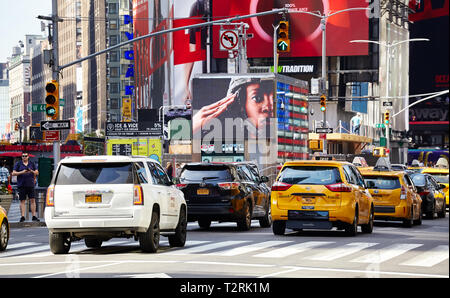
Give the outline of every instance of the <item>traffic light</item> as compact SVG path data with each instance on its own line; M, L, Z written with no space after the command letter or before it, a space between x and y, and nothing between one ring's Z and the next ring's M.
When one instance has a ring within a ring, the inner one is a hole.
M278 52L290 52L290 47L289 26L289 21L280 21L278 29L277 48Z
M327 111L326 110L326 95L322 94L320 98L320 110L323 112Z
M390 122L390 113L391 112L387 111L385 112L384 113L384 122L387 126Z
M47 83L45 87L46 93L45 101L46 103L46 108L45 112L47 117L51 118L53 120L57 120L59 115L59 89L58 82L55 80L51 80L53 81Z

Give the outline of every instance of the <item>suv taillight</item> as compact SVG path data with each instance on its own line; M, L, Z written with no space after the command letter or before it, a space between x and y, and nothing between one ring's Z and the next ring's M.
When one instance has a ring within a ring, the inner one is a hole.
M143 192L142 187L139 185L134 185L133 194L133 204L136 205L143 205L144 201Z
M337 192L351 192L352 188L349 186L343 183L337 183L335 184L325 185L330 191Z
M285 191L289 189L292 185L291 184L283 183L285 182L276 181L273 185L271 189L273 191Z
M226 190L237 189L239 188L239 184L241 184L238 182L226 182L222 183L218 183L218 186L222 189Z
M49 186L47 190L46 197L46 206L51 207L55 206L54 205L54 186Z
M183 184L179 183L181 184L176 184L176 186L178 189L182 189L188 186L186 185L188 184Z

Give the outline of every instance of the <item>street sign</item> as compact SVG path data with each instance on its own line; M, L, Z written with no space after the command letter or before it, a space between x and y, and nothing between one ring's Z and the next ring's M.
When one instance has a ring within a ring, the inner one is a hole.
M238 30L221 30L220 33L220 50L226 50L224 51L234 50L238 48Z
M147 121L145 122L106 122L106 136L124 136L131 137L144 136L157 137L162 136L162 122L158 121L154 122Z
M315 130L315 133L320 134L334 133L333 132L333 128L326 127L324 128L320 127L322 128L317 127Z
M32 104L32 112L45 112L46 110L46 104ZM62 98L60 98L59 106L62 107L64 107L65 103L65 100Z
M383 101L383 107L392 107L393 106L393 102L389 101L385 101L384 103Z
M41 129L41 131L56 130L70 129L70 120L59 120L55 121L41 121L40 125Z
M45 131L44 133L45 137L45 141L59 141L60 139L60 132L59 130L53 131L54 130L50 131Z

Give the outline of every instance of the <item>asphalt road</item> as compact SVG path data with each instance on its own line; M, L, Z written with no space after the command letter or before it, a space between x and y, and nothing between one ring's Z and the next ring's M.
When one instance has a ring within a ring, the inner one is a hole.
M100 249L87 249L83 241L73 243L68 255L54 255L50 252L48 244L48 232L45 227L13 228L7 250L0 253L0 277L5 278L13 277L52 278L78 277L87 278L141 278L161 277L172 278L341 278L429 278L449 278L449 221L447 213L447 218L430 220L425 218L422 225L404 229L400 223L376 221L373 234L358 233L357 237L348 237L339 231L316 231L290 232L283 236L275 236L270 228L260 228L258 221L253 221L251 230L246 232L237 231L235 223L213 223L209 230L200 229L196 223L188 223L188 240L184 248L170 248L166 238L161 236L161 249L155 254L147 254L140 251L138 243L132 239L113 239L104 243ZM265 290L263 283L258 286Z

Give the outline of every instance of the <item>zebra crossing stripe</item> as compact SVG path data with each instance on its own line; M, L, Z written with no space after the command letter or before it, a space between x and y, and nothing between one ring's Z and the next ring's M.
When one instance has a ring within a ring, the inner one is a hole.
M431 267L435 265L444 261L449 258L449 245L440 245L413 258L400 264L401 265L412 266L427 267Z
M256 243L249 245L233 248L222 252L212 253L208 254L208 255L229 256L234 256L243 254L270 247L292 242L293 241L265 241L267 242Z
M289 246L276 249L266 252L260 254L254 255L254 257L273 258L283 258L291 255L300 253L311 249L317 247L334 243L336 242L316 241L308 241L310 242L306 242L292 245Z
M192 248L181 249L171 252L165 253L169 255L175 254L173 255L183 255L187 254L200 253L211 250L239 244L246 243L250 241L225 241L223 242L213 243L204 245L191 247Z
M325 251L315 255L305 258L306 259L324 261L330 261L347 256L348 255L353 254L362 250L373 246L379 244L377 243L376 243L354 242L356 243L350 243L343 246L337 248L327 249Z
M362 256L351 261L351 262L366 263L381 263L393 258L401 255L412 249L422 246L424 244L395 244L390 246L382 248L369 254Z

